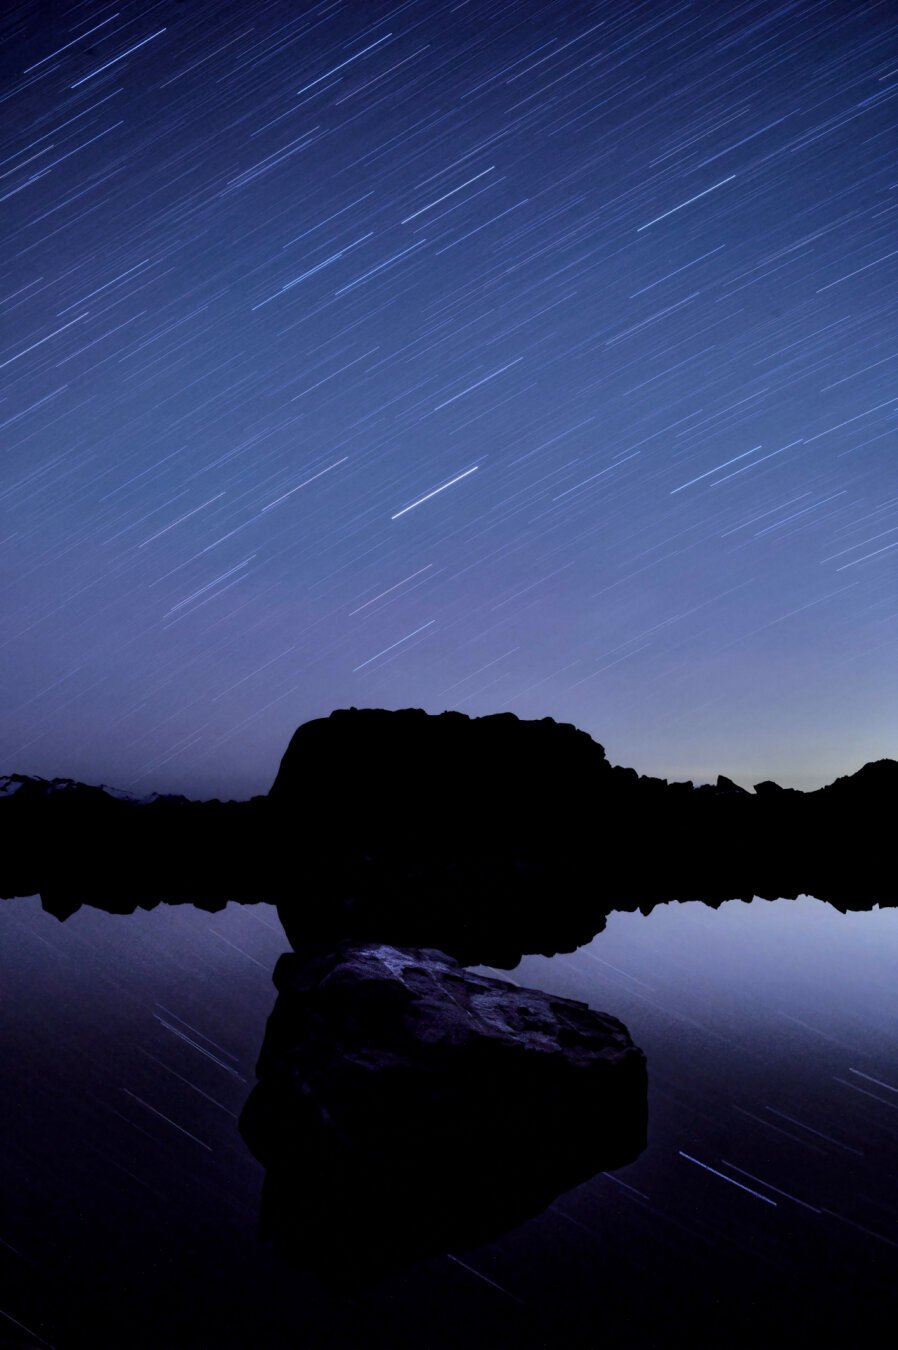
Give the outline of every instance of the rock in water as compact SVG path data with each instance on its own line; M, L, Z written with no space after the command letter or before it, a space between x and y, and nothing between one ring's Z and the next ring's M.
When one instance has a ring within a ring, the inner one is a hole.
M438 950L346 945L329 954L305 960L292 953L281 956L273 976L279 995L267 1027L255 1087L241 1116L240 1132L267 1172L263 1196L261 1231L299 1264L339 1278L370 1278L417 1260L482 1244L544 1209L557 1195L600 1171L623 1166L638 1157L646 1142L647 1086L645 1059L620 1022L581 1003L523 988L467 970Z

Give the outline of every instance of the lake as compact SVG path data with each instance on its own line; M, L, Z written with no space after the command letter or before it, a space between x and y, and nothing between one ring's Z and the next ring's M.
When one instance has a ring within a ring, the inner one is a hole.
M633 1165L561 1195L548 1211L484 1248L423 1263L364 1290L331 1288L288 1266L255 1237L262 1173L235 1129L274 999L270 971L287 944L273 908L233 906L213 916L182 906L122 917L84 909L63 924L42 912L37 898L0 903L0 991L4 1060L0 1129L0 1346L303 1347L672 1346L891 1345L874 1330L877 1313L889 1320L898 1308L898 909L843 915L815 899L659 906L650 914L611 914L605 932L572 955L526 959L504 978L582 1000L623 1020L649 1060L649 1146Z

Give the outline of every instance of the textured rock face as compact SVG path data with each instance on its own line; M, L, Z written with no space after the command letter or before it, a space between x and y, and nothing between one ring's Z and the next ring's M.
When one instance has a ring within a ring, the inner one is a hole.
M406 1262L483 1243L546 1207L556 1195L598 1172L634 1161L646 1143L646 1066L622 1023L579 1004L466 971L439 951L351 945L306 962L292 954L280 958L274 977L279 993L258 1064L258 1081L241 1116L241 1133L266 1170L261 1229L301 1264L334 1274L375 1275Z

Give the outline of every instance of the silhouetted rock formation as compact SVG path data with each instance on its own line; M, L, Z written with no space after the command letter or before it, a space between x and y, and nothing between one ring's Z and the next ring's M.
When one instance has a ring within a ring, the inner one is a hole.
M280 958L273 976L279 995L268 1025L257 1071L259 1080L242 1114L239 1128L252 1152L266 1166L261 1231L301 1265L339 1276L371 1277L414 1260L482 1244L544 1209L555 1196L595 1174L633 1161L645 1146L647 1103L646 1062L621 1023L578 1002L523 989L464 970L441 952L373 946L347 947L306 961L291 953Z
M508 713L473 719L461 714L349 709L301 726L290 742L270 793L243 803L197 802L165 797L143 802L79 784L14 778L0 781L0 820L5 825L0 895L41 893L45 908L64 918L85 902L120 913L166 901L220 908L229 900L274 900L292 945L306 954L346 939L442 948L464 963L512 967L524 953L570 951L600 931L610 910L643 908L672 899L728 900L812 894L846 910L898 902L889 841L898 797L898 763L883 759L816 792L802 793L763 783L751 794L721 775L714 786L667 782L608 764L603 749L583 731L548 720L525 722Z
M421 711L348 710L300 727L290 742L269 795L283 837L305 835L307 822L317 847L307 852L303 892L284 889L278 897L278 911L292 945L299 951L329 947L342 938L441 948L464 962L513 966L524 952L547 952L578 946L595 933L595 811L609 767L602 748L577 728L550 720L523 722L508 713L474 720L456 712L433 717Z
M549 720L522 722L509 713L474 719L454 712L431 717L421 711L347 710L297 729L268 798L281 819L280 836L310 828L319 846L307 854L304 889L278 895L278 912L295 950L329 946L342 938L440 947L465 963L512 967L523 954L571 950L601 931L611 910L643 908L672 899L700 899L715 905L731 898L795 896L806 891L846 909L898 900L887 842L898 793L898 763L883 761L816 793L751 794L722 775L714 785L671 784L608 763L603 749L581 730Z

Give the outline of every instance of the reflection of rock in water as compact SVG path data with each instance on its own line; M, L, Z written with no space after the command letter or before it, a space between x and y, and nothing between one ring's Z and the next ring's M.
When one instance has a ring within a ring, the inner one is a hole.
M251 1150L266 1168L261 1231L301 1264L335 1276L365 1278L419 1259L484 1243L545 1208L555 1196L600 1171L631 1163L645 1147L647 1078L644 1057L620 1022L577 1002L521 988L465 970L440 951L352 945L306 960L290 953L279 960L274 977L279 995L267 1029L258 1067L259 1080L241 1116L240 1128Z

